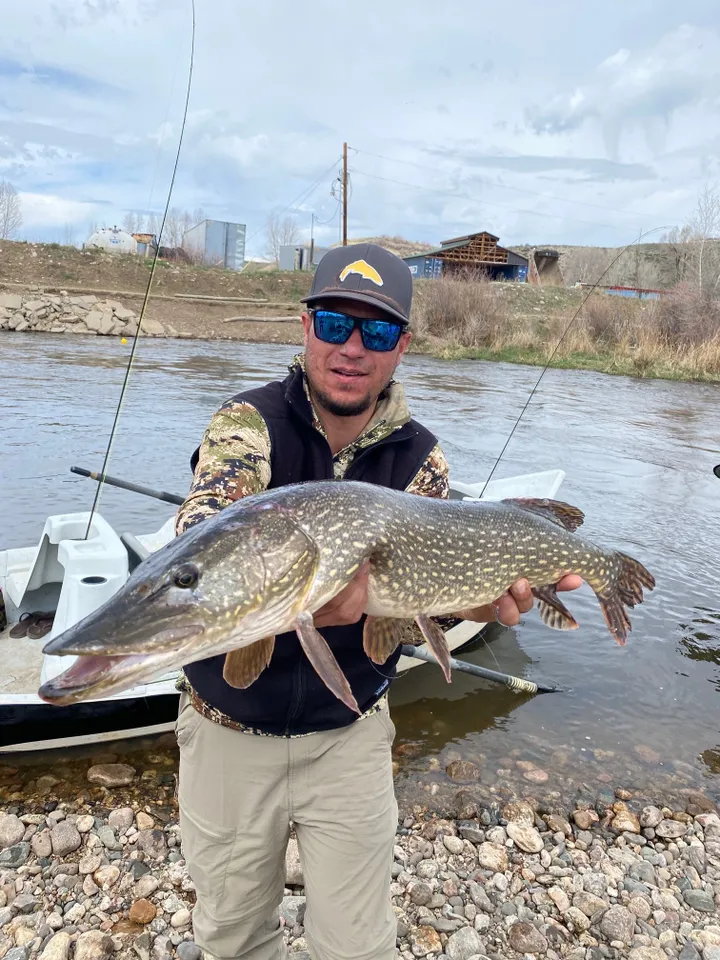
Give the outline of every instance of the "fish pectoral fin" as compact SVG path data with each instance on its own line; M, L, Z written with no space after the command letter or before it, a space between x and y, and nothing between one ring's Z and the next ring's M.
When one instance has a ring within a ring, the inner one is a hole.
M444 633L438 624L425 614L420 614L414 619L426 640L441 668L448 683L451 683L450 657L450 653Z
M360 711L347 679L341 669L327 642L314 625L312 616L307 610L299 613L296 617L294 626L302 647L311 664L330 691L350 709L359 715Z
M404 633L408 624L412 621L388 617L376 617L367 615L363 631L363 647L370 660L377 664L384 664L397 647L403 642Z
M246 689L255 681L269 664L274 650L275 636L270 636L243 647L232 650L226 654L223 671L223 679L232 687L240 689Z
M544 498L505 498L501 502L508 505L517 507L542 517L569 531L573 531L584 523L584 513L579 509L565 502Z
M532 588L532 593L538 600L538 610L541 618L546 625L554 629L563 630L577 629L579 625L570 612L559 599L556 592L556 584L551 584Z

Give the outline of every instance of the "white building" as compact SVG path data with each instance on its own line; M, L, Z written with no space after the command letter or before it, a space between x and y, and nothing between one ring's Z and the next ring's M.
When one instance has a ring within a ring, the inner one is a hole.
M90 248L98 248L111 253L118 253L137 254L137 242L133 236L121 229L114 226L113 228L101 228L93 233L84 246Z

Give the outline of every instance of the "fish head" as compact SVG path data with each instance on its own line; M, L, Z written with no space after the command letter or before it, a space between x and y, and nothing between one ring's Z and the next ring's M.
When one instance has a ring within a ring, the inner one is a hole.
M78 657L70 668L42 685L38 695L48 702L65 704L122 690L174 668L236 648L283 627L291 617L299 596L307 585L307 556L317 556L312 543L297 527L289 514L271 502L233 511L229 508L183 533L138 565L125 583L108 601L46 644L42 651L48 655Z

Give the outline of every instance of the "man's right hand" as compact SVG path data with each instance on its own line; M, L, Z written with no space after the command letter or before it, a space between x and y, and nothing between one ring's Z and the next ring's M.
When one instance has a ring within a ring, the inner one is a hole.
M343 590L314 614L313 621L316 628L357 623L361 618L367 604L367 596L370 562L366 561L358 570L353 578Z

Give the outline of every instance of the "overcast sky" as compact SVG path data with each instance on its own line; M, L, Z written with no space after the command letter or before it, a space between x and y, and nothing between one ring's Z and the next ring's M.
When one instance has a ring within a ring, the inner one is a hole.
M190 107L172 203L181 209L202 206L210 217L248 224L248 254L263 254L266 216L289 206L307 236L312 213L331 224L315 227L318 242L338 240L337 203L330 194L344 140L350 144L349 236L389 234L431 242L486 228L506 243L624 244L644 230L684 223L706 181L720 182L720 4L715 0L606 0L601 4L554 0L493 4L480 0L363 0L362 4L312 0L299 4L278 0L196 0L197 31ZM191 41L191 0L0 0L0 172L21 194L27 239L62 240L68 224L77 242L86 239L91 222L112 226L129 210L161 213L167 196L183 111Z

